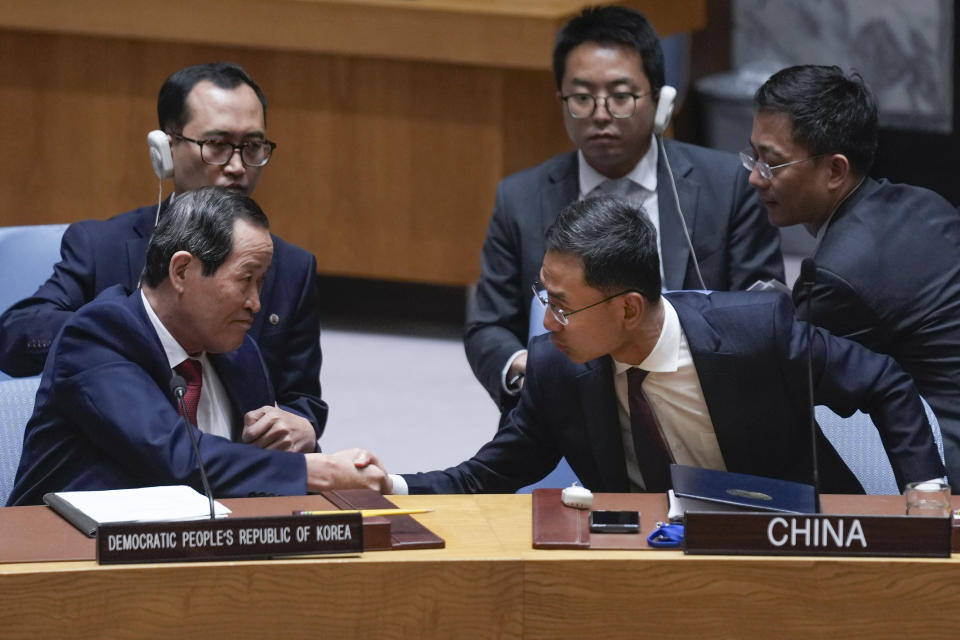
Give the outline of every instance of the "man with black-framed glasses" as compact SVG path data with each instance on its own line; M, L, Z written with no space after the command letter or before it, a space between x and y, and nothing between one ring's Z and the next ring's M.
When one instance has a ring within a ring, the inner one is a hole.
M662 292L655 230L636 208L609 198L592 198L568 205L548 231L540 275L548 307L543 324L551 333L531 340L525 384L519 402L496 435L469 460L447 470L390 476L393 493L509 493L544 478L564 456L583 485L600 492L662 491L670 487L670 462L809 483L812 470L806 356L811 353L815 401L841 412L859 409L870 414L881 434L899 484L942 477L943 469L930 425L912 379L890 358L799 322L787 297L777 292ZM860 485L827 440L818 432L820 488L825 492L863 493Z
M803 65L786 68L772 75L757 91L754 100L757 111L748 149L740 157L773 225L803 225L818 242L812 256L816 264L816 283L808 296L805 286L795 286L794 297L799 316L878 352L890 355L911 375L936 416L942 432L944 457L954 492L960 491L960 215L948 201L928 189L870 178L877 147L879 115L875 98L861 77L834 66Z
M111 286L121 284L129 292L138 288L146 250L153 229L176 195L208 186L222 187L251 196L277 145L266 137L267 100L260 88L241 66L223 62L189 66L170 75L158 93L157 110L160 130L167 135L154 143L169 146L174 194L160 205L144 206L106 220L87 220L70 225L63 237L60 260L52 276L32 296L14 305L0 317L0 369L14 376L36 375L43 369L51 342L73 313ZM316 288L316 260L311 254L273 235L274 255L260 294L262 306L249 331L260 347L279 405L248 416L244 439L263 446L304 452L317 450L328 412L320 391L319 303Z
M543 117L561 117L575 149L503 179L498 187L494 209L483 248L475 299L468 313L464 342L467 359L480 382L503 411L514 405L525 367L531 299L530 287L544 254L543 233L567 204L598 193L613 194L645 210L659 233L664 283L667 289L743 290L760 280L785 280L777 230L768 223L733 154L664 139L665 154L654 141L655 114L665 82L663 53L658 35L643 14L622 6L589 7L561 28L552 51L559 112ZM683 225L687 227L696 258L691 253ZM679 208L674 199L672 183L675 179ZM673 179L664 156L669 156Z

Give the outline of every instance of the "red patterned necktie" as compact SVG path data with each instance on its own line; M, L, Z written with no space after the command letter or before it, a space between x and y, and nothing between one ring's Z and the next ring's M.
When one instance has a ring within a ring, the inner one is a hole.
M188 358L174 369L186 380L186 391L184 397L184 403L187 414L187 418L193 426L197 426L197 409L199 402L202 385L202 366L199 360Z
M650 492L664 492L672 486L669 473L670 455L660 431L658 422L641 387L642 383L648 372L637 368L630 368L628 372L628 395L632 432L638 464L645 483L646 490Z

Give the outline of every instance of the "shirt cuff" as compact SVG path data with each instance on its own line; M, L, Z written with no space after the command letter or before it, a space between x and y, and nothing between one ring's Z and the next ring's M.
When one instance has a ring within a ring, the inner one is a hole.
M401 475L395 474L388 474L392 481L393 485L391 495L409 495L409 489L405 480Z
M522 349L515 352L507 359L506 363L501 372L501 386L504 392L512 396L516 396L520 390L519 388L510 388L508 385L507 374L510 367L516 358L521 354L526 353L527 349Z

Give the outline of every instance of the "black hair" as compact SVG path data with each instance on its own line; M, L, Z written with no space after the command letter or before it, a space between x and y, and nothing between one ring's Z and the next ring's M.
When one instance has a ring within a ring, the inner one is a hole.
M802 65L785 68L771 76L755 93L754 102L759 112L783 113L791 119L793 139L812 155L840 153L847 157L854 173L865 176L873 164L877 148L878 128L878 111L875 98L858 73L847 75L837 66Z
M168 277L170 260L177 251L187 251L202 262L202 275L211 277L226 260L233 249L233 231L235 220L242 219L259 228L269 229L269 223L265 214L253 199L237 192L219 187L206 187L179 194L159 221L149 241L141 284L150 287L157 287Z
M659 300L662 286L656 230L643 211L620 200L607 197L596 197L575 202L565 207L547 233L546 240L547 249L581 259L586 285L609 295L625 290L636 290L652 303Z
M620 6L586 7L581 13L563 26L556 37L553 53L553 68L557 87L560 91L568 55L576 47L587 42L622 45L631 48L639 54L645 74L650 83L653 97L658 98L660 89L664 84L664 58L660 40L655 30L643 14L635 10Z
M236 64L228 62L219 62L194 65L175 72L163 84L158 95L157 110L160 129L168 133L182 133L183 128L191 118L187 104L187 98L196 84L205 80L212 82L215 86L225 89L233 89L243 84L249 85L254 91L261 104L265 123L267 111L267 100L260 88L243 68Z

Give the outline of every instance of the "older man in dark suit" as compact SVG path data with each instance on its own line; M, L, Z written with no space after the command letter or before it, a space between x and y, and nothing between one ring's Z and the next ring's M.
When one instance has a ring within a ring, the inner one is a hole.
M219 497L302 493L338 488L386 489L386 477L373 456L362 450L327 453L299 453L284 438L300 436L286 433L261 420L266 409L281 414L257 345L247 334L260 305L259 293L274 253L266 217L252 199L214 186L181 194L153 232L147 251L142 287L127 295L121 286L112 287L71 316L52 345L38 392L34 413L26 428L23 451L9 504L39 504L46 492L130 488L155 485L186 484L202 488L189 430L197 430L200 457L207 470L213 493ZM175 373L186 379L186 416L179 415L170 383Z

